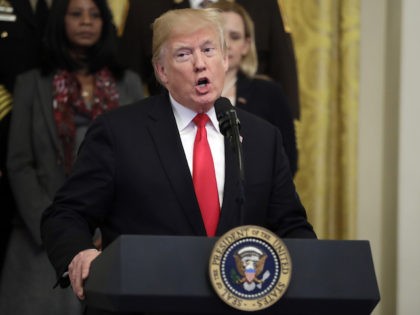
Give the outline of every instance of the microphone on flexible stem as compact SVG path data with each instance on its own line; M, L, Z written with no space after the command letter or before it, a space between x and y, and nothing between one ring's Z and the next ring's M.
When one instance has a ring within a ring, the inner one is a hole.
M244 171L242 151L242 145L239 132L240 128L240 122L237 116L236 110L228 99L224 97L220 97L220 98L216 100L214 105L216 114L218 120L221 133L228 139L231 146L233 150L236 154L238 163L239 187L240 190L239 203L241 207L240 216L241 214L241 224L245 223L244 222L244 216L243 212L242 205L245 199L244 186Z

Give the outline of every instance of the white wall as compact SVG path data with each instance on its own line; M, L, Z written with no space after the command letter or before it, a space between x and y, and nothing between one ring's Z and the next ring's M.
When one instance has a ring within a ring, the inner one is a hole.
M394 234L395 228L388 226L384 215L386 204L385 200L388 176L384 169L396 169L390 165L386 166L385 151L391 146L395 149L396 145L389 143L385 147L385 137L386 99L385 94L387 82L386 54L387 50L387 2L382 0L361 0L361 40L359 127L358 182L358 216L357 227L359 239L366 239L370 241L377 276L381 293L381 301L373 314L395 315L395 290L392 291L394 279L388 275L395 275L394 267L395 263L394 256L395 246L384 249L384 239L387 231ZM391 187L391 191L396 190Z
M381 301L374 313L380 315L403 315L420 314L420 299L418 295L420 291L420 233L416 233L415 227L420 224L420 103L419 97L420 85L420 33L420 0L361 0L361 64L359 132L358 239L370 239L377 276L381 292Z
M401 41L400 104L399 137L398 190L397 251L397 314L406 315L420 315L420 236L419 232L420 218L420 77L420 0L402 0L402 28Z

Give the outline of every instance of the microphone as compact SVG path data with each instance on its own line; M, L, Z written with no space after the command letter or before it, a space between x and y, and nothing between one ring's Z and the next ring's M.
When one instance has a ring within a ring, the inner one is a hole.
M220 130L223 135L228 137L230 141L233 141L234 131L232 128L236 128L240 129L240 122L237 117L235 108L233 107L228 99L224 97L221 97L216 100L214 105L216 113L217 118L219 122Z
M239 184L240 190L239 202L241 207L245 199L244 186L244 171L242 151L242 145L239 132L241 126L235 109L232 105L228 98L221 97L216 100L214 105L217 119L218 119L221 133L228 139L231 146L233 150L236 154L238 163ZM241 208L241 222L243 225L244 219L243 210Z

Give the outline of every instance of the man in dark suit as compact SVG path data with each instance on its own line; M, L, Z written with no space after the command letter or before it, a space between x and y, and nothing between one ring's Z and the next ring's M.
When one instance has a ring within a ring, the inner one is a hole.
M6 168L6 161L9 129L12 104L12 96L15 80L18 74L35 67L39 66L41 57L41 45L42 31L38 22L36 13L29 0L11 0L7 1L0 1L0 195L2 214L1 224L0 229L1 233L0 242L0 269L7 244L10 230L11 221L15 211L15 206L8 179Z
M237 0L249 13L255 24L255 34L259 65L258 73L268 76L281 83L287 96L289 105L294 118L299 119L300 113L296 62L291 34L286 32L277 0ZM130 0L128 13L125 23L124 31L121 40L121 59L131 68L138 72L148 85L150 94L158 94L160 87L153 75L153 69L150 62L152 52L151 45L152 34L150 26L156 17L169 10L191 7L190 5L197 6L200 1L176 0Z
M57 194L53 203L44 213L41 228L43 240L51 261L63 286L70 284L78 298L84 299L83 282L88 276L91 262L101 253L92 244L92 233L96 227L101 227L104 249L121 234L184 235L210 236L222 234L242 224L252 224L266 227L282 237L316 238L312 226L307 222L306 213L297 195L282 144L282 136L277 128L249 113L238 109L238 115L241 122L241 132L245 173L244 186L245 202L240 204L241 193L234 150L220 132L214 106L221 93L228 64L221 15L216 11L184 9L167 12L154 23L153 66L158 79L166 87L167 92L98 117L87 133L72 174ZM203 202L196 181L196 132L196 118L205 116L209 119L204 127L210 149L211 161L202 166L214 168L211 176L215 184L204 187L206 196L214 189L216 201ZM210 229L204 210L208 203L217 204L216 212L211 213L217 218L215 230ZM67 270L69 277L63 277Z

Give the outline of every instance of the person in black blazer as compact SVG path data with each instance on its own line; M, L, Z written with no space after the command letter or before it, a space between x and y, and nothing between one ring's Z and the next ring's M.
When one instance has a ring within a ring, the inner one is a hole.
M73 290L79 298L84 299L83 282L88 276L90 264L100 253L92 243L92 234L96 227L101 228L104 249L121 234L184 235L207 236L194 188L192 177L192 150L196 128L192 121L198 113L205 113L211 118L206 127L216 172L217 186L221 202L220 217L215 235L220 235L239 225L250 224L264 226L283 238L317 238L307 219L306 212L297 195L282 144L282 137L278 128L250 113L237 108L238 116L240 120L245 174L245 202L241 205L237 202L241 192L238 184L237 161L233 149L220 132L213 103L220 97L228 64L221 15L215 9L203 10L184 9L169 11L156 20L153 26L154 34L153 62L156 75L168 92L141 101L104 114L94 121L87 133L72 174L57 193L52 204L44 212L41 225L43 242L62 286L72 284Z
M290 33L286 32L277 0L237 0L236 2L243 6L249 13L255 25L255 37L258 56L258 73L268 76L281 84L287 97L291 113L295 119L299 119L300 113L297 68L292 39ZM153 74L153 68L150 62L152 51L152 36L150 26L157 17L168 10L190 7L192 1L184 0L130 0L129 9L120 43L121 57L126 65L138 72L144 81L148 84L149 92L154 95L160 91L160 86L156 81Z
M10 187L6 164L7 148L12 105L12 95L16 77L23 72L40 65L41 58L42 36L43 32L38 26L35 13L29 0L0 1L0 196L2 213L2 217L0 225L0 272L2 268L3 259L7 246L11 229L12 219L16 211L15 202Z
M256 53L254 30L253 22L247 11L239 3L223 0L221 0L209 6L221 10L225 22L224 26L228 47L229 67L227 73L222 96L228 97L231 101L231 103L254 114L263 118L278 127L282 133L284 149L289 160L292 175L296 174L298 154L296 143L295 131L293 119L288 104L287 99L280 84L267 78L262 78L255 75L258 65Z

